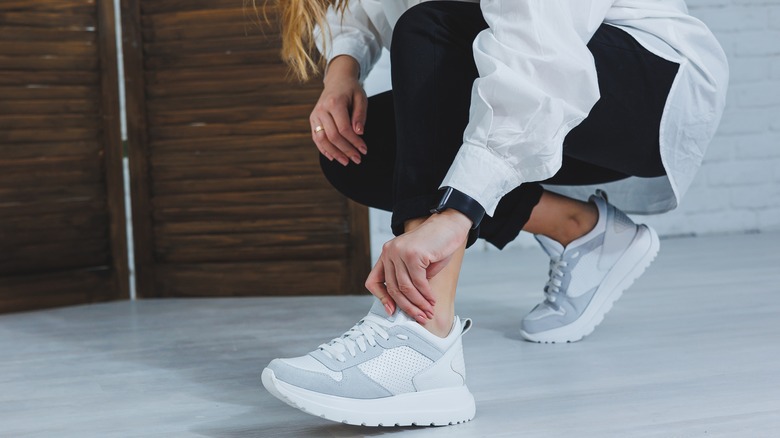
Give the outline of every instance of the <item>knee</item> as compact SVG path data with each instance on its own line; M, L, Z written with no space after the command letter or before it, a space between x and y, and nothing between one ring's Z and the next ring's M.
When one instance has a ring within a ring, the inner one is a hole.
M418 47L420 44L430 40L430 36L435 26L438 26L439 21L435 19L437 7L436 2L423 2L412 7L404 12L398 20L393 29L391 48L391 55L405 52L404 48L413 47Z

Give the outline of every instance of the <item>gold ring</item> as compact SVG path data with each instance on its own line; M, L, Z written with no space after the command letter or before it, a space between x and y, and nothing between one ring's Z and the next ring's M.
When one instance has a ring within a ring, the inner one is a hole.
M318 132L324 131L324 129L322 125L318 125L314 130L315 133L320 133Z

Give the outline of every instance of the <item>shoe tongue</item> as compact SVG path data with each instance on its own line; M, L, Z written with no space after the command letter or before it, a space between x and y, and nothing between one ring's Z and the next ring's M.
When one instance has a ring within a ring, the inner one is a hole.
M560 243L552 239L542 235L534 235L536 239L550 258L558 258L563 254L564 248Z

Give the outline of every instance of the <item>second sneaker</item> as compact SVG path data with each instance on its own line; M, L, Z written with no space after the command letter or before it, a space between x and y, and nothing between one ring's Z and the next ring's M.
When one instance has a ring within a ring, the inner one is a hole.
M565 247L552 239L539 235L535 237L550 257L549 278L545 290L546 299L538 305L522 320L521 335L528 341L554 343L578 341L592 332L622 293L627 288L640 276L655 257L659 249L659 239L655 231L647 225L637 225L622 212L610 204L601 196L591 196L590 201L596 204L600 216L594 229Z

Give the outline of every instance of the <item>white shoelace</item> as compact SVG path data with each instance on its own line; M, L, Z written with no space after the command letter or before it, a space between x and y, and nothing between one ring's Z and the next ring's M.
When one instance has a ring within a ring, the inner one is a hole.
M349 353L351 357L356 357L357 351L366 352L368 346L376 346L376 341L375 336L377 335L385 340L389 340L390 336L382 326L375 322L365 319L358 323L340 337L318 347L328 356L340 362L346 362L346 357L344 353ZM407 336L398 334L398 338L404 340L408 338Z
M566 272L567 262L561 259L551 259L550 262L549 278L544 290L546 298L550 303L555 303L560 292L560 287L562 284L563 278Z

